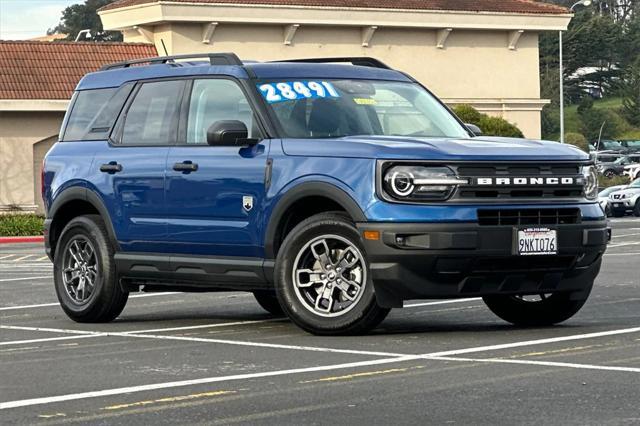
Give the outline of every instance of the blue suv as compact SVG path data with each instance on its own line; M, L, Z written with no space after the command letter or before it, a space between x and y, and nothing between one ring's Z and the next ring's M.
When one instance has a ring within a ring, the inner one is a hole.
M249 291L269 313L285 314L306 331L323 335L363 333L379 324L389 312L408 299L482 297L491 310L506 321L524 326L556 324L573 316L585 303L598 273L609 236L606 220L597 202L597 173L588 155L570 146L543 141L482 137L474 126L466 125L415 79L372 58L331 58L262 63L241 61L235 54L208 54L153 58L113 64L83 78L76 89L60 133L60 140L47 154L43 168L43 195L47 211L45 245L54 266L55 289L63 310L76 322L106 322L121 314L131 291Z

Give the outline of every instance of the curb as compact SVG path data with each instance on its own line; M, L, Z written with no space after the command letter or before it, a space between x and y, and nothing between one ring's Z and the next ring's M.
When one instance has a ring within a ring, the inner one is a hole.
M28 236L24 237L0 237L0 244L21 243L40 243L44 242L44 237L42 236Z

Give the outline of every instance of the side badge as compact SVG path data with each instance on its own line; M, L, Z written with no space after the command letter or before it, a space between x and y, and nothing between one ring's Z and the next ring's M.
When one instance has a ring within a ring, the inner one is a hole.
M253 206L253 197L251 196L243 196L243 206L244 210L248 212L252 210Z

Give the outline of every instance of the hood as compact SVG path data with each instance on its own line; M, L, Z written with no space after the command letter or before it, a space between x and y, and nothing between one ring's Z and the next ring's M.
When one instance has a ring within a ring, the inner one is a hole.
M284 152L288 155L299 156L313 156L384 159L481 161L539 161L577 161L590 159L588 154L570 145L547 141L492 137L480 137L465 139L443 138L423 138L380 136L348 136L350 137L319 139L282 139Z
M629 196L633 196L640 193L640 187L628 187L617 191L613 192L610 196L611 199L618 198L622 196L629 197ZM616 197L613 196L615 195Z

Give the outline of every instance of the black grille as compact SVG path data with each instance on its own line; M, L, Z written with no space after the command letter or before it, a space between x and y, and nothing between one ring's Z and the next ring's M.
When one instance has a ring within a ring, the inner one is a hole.
M583 194L582 178L579 164L541 164L465 164L456 166L456 172L459 177L470 178L470 182L475 182L477 178L546 178L555 178L570 177L575 179L575 184L567 185L518 185L514 184L508 185L479 185L475 184L461 185L452 199L457 200L467 200L480 199L484 200L535 199L543 198L547 199L580 198Z
M564 209L482 209L478 210L478 220L480 225L487 226L512 225L552 225L575 224L580 223L581 219L580 209L574 208L566 208Z

